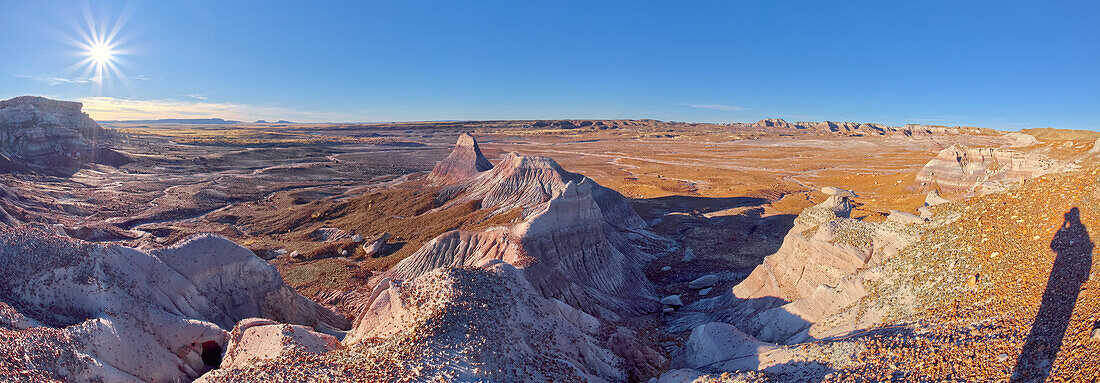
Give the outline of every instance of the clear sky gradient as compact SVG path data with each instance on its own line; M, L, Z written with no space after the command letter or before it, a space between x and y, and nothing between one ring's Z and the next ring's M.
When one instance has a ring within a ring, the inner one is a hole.
M763 118L983 126L1011 130L1036 126L1100 130L1100 2L1092 1L680 1L429 1L312 2L290 1L167 1L89 2L0 0L0 98L28 94L83 101L94 118L215 117L250 120L343 121L599 118L639 118L707 122L752 121ZM119 24L115 60L119 69L99 83L74 65L87 56L72 40L88 34L87 16L108 32Z

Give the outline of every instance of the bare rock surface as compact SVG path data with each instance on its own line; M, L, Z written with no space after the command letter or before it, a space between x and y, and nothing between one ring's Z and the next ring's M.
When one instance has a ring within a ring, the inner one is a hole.
M483 155L475 139L468 134L464 133L459 136L456 145L452 152L435 166L427 178L436 185L449 185L465 181L484 171L490 170L493 166Z
M374 257L380 255L391 236L387 231L370 239L361 246L364 252L364 257Z
M1065 170L1065 165L1040 153L1001 148L973 148L962 145L954 145L941 151L934 159L930 160L916 176L916 188L923 191L935 190L946 192L972 192L985 193L1003 189L1007 184Z
M286 324L266 319L256 318L249 318L239 322L230 334L229 341L220 368L227 369L247 366L261 360L275 359L293 350L294 352L320 354L342 348L342 344L336 337L326 334L316 332L310 327Z
M609 224L622 229L638 229L646 227L645 223L632 209L621 194L598 184L582 175L566 171L551 158L535 156L521 156L511 152L503 160L490 170L483 172L466 182L446 188L441 197L441 202L452 204L468 201L479 200L483 209L491 209L500 212L518 208L526 209L549 201L555 191L561 190L569 183L581 184L585 180L591 185L593 198Z
M436 268L472 266L488 260L502 260L520 268L530 283L546 297L559 300L603 319L616 320L623 315L656 311L659 307L653 285L644 276L643 267L669 243L644 229L646 225L619 193L599 185L587 177L566 171L550 158L523 156L511 153L501 163L469 180L443 191L449 202L480 200L481 208L501 211L523 208L522 217L517 223L485 229L479 232L450 231L437 237L397 264L386 275L398 279L413 279Z
M925 200L924 205L932 207L951 202L943 197L941 197L937 192L933 191L927 194Z
M0 326L9 344L19 345L20 354L0 357L0 369L7 370L11 362L33 376L71 381L170 382L195 379L211 367L210 355L220 356L229 339L227 330L246 317L264 316L298 324L347 328L343 318L302 297L285 285L277 272L250 251L221 238L209 236L197 237L178 246L150 253L126 247L97 245L32 229L22 228L0 230L0 290L5 314L0 316ZM57 346L66 351L57 358Z
M895 222L903 224L924 223L924 218L914 214L910 213L903 212L895 210L891 210L887 218L887 220L891 222Z
M12 166L28 165L41 170L49 170L59 167L76 167L87 162L105 161L109 163L127 160L119 154L99 148L99 144L111 135L86 114L81 111L82 103L52 100L40 97L22 96L0 102L0 154L7 160L3 162L16 162Z
M342 349L319 355L310 355L292 350L268 362L258 360L252 364L231 366L204 376L207 382L243 382L263 376L275 378L275 382L292 381L296 371L308 374L313 379L336 381L379 381L398 376L416 381L560 381L623 382L636 379L622 369L625 364L665 364L657 353L622 353L633 342L627 329L626 337L604 345L599 338L599 330L606 327L599 320L554 299L544 298L517 268L495 259L473 267L437 269L411 280L390 284L380 292L344 340ZM278 335L273 333L266 342ZM612 343L619 352L611 350Z
M890 257L914 239L913 233L902 224L892 222L873 224L849 218L847 197L835 195L821 204L806 209L800 214L777 252L769 256L740 283L723 295L705 299L685 306L670 322L672 331L684 331L709 322L729 323L758 340L784 344L798 343L814 339L810 329L815 323L837 312L864 295L863 277L852 278L857 272Z
M826 186L821 189L822 193L832 196L837 196L841 197L854 198L859 197L855 193L849 190L839 188L830 186Z
M1005 137L1013 140L1009 147L1018 148L1027 147L1035 145L1039 143L1035 136L1029 135L1029 134L1013 132L1014 133L1007 133Z
M616 318L623 312L637 313L656 309L652 285L644 276L642 268L653 255L635 245L637 234L621 232L609 224L593 196L594 181L582 179L580 184L567 183L545 202L531 208L525 220L510 227L497 227L474 233L453 231L437 237L394 267L392 273L396 278L410 279L436 268L470 266L491 259L498 259L520 267L531 283L543 294L605 318Z
M689 282L688 287L695 290L701 289L713 286L717 283L719 279L717 275L711 274L703 276Z

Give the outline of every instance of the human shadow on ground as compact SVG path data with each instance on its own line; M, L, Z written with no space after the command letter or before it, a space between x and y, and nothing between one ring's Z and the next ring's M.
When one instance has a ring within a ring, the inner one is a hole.
M1082 286L1088 280L1092 264L1092 253L1094 245L1089 236L1087 229L1081 222L1079 209L1075 207L1064 215L1064 223L1055 235L1050 245L1056 256L1039 309L1014 370L1011 382L1023 382L1042 381L1049 375L1055 357L1060 349Z

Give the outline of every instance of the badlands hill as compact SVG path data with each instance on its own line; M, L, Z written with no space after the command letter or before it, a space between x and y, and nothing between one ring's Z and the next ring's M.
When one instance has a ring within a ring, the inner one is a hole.
M104 144L90 137L112 136L109 146L133 161L122 163L72 162L66 172L47 176L37 164L0 172L0 376L18 381L136 382L469 381L711 382L732 381L1092 381L1100 378L1100 302L1093 256L1099 205L1100 151L1093 140L967 128L766 120L752 124L715 125L638 120L499 121L369 124L108 125L112 131L88 125L76 105L28 100L6 113L29 117L4 126L5 131L78 132L76 142L58 132L59 143ZM31 164L36 157L23 153L8 156Z
M100 162L118 165L129 161L127 157L100 146L111 139L112 135L81 111L82 103L59 101L39 97L22 96L0 102L0 167L9 171L30 168L52 172L56 172L91 162Z

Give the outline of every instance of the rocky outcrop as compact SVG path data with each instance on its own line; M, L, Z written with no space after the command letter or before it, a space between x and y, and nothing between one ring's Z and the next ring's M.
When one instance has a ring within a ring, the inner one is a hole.
M1015 148L1020 148L1032 146L1038 144L1038 140L1034 136L1027 134L1014 132L1005 134L1005 137L1013 141L1009 146Z
M655 372L631 373L625 366L647 365L663 368L666 362L660 355L637 344L631 331L606 325L596 318L554 299L545 298L527 280L523 272L504 262L497 260L470 267L437 269L411 280L384 284L342 343L347 350L335 357L304 357L294 351L268 352L264 355L282 354L275 362L228 366L206 377L206 382L247 381L262 376L289 376L296 371L316 371L320 374L343 373L335 377L314 376L317 380L360 381L386 381L398 377L412 381L564 381L615 382L638 381ZM261 344L269 344L280 336L275 330ZM231 345L227 353L237 359L236 347ZM612 336L604 338L609 328Z
M266 319L256 318L250 318L239 321L230 334L225 354L219 368L228 369L244 367L261 360L276 359L292 351L320 354L330 351L341 349L342 345L336 337L326 334L316 332L310 327L286 324Z
M9 228L13 227L18 226L21 222L5 210L3 206L0 206L0 228L8 227Z
M213 304L219 309L204 314L204 318L224 328L232 328L239 319L256 317L270 319L285 323L304 325L326 330L346 328L348 324L345 318L307 299L285 284L281 276L274 267L256 256L252 251L221 237L210 235L201 235L190 238L175 246L153 250L150 254L184 277ZM227 274L234 277L227 279Z
M98 245L27 228L0 230L0 295L6 314L0 316L0 328L5 328L6 342L17 345L21 354L0 359L0 370L7 370L6 363L18 363L18 369L37 375L66 381L169 382L194 379L216 364L236 322L249 317L265 317L323 329L346 328L346 320L301 296L285 285L277 272L250 251L220 237L200 236L180 245L150 253L126 247ZM60 357L51 344L65 350Z
M61 167L75 167L88 162L97 162L101 159L112 164L129 161L125 156L98 146L111 135L83 112L81 103L52 100L40 97L22 96L0 102L0 154L7 158L7 162L14 162L46 170Z
M519 210L521 215L514 223L477 232L452 231L438 236L388 271L386 277L409 280L441 267L461 267L475 265L488 260L502 260L521 269L529 282L546 297L556 299L604 319L617 320L621 315L655 311L659 309L653 287L641 271L657 252L670 250L668 241L645 230L646 224L627 203L621 194L599 185L585 176L566 171L548 157L524 156L510 153L499 164L467 180L444 188L437 199L442 209L453 204L475 202L493 214Z
M361 247L363 250L363 257L377 257L383 254L382 252L391 236L389 232L384 232L366 241Z
M831 190L833 195L823 203L804 210L796 219L794 225L775 254L770 255L741 282L726 294L714 298L704 299L681 309L671 322L673 331L684 331L709 322L729 323L760 341L789 344L816 339L810 327L866 294L862 279L853 277L857 272L892 256L915 238L906 228L906 223L891 222L874 224L850 218L850 204L847 196L855 193Z
M468 134L464 133L459 136L456 145L452 152L443 160L438 163L428 175L428 180L435 185L449 185L465 181L475 176L479 173L491 169L492 165L483 155L475 139Z
M644 265L654 256L635 244L645 238L633 233L625 233L608 223L607 217L594 197L595 182L584 177L579 184L568 182L547 201L531 207L523 221L510 227L498 227L475 233L454 231L441 235L395 266L392 271L394 278L410 279L436 268L469 266L491 259L498 259L520 267L531 284L546 297L557 299L606 319L617 319L620 313L638 313L656 309L652 287L642 272Z
M632 209L621 194L598 184L582 175L566 171L551 158L536 156L521 156L515 153L510 153L503 160L490 170L479 174L468 181L445 189L438 200L444 204L455 204L470 201L480 201L482 208L501 212L519 208L526 209L548 202L555 192L563 189L567 183L581 184L583 182L590 185L592 197L609 224L624 230L640 229L646 227L645 223Z
M920 191L961 192L971 192L986 193L1002 189L1009 184L1051 173L1059 172L1065 170L1065 165L1036 152L1025 152L1002 148L972 148L961 145L954 145L943 150L933 159L928 162L917 175L915 188Z

